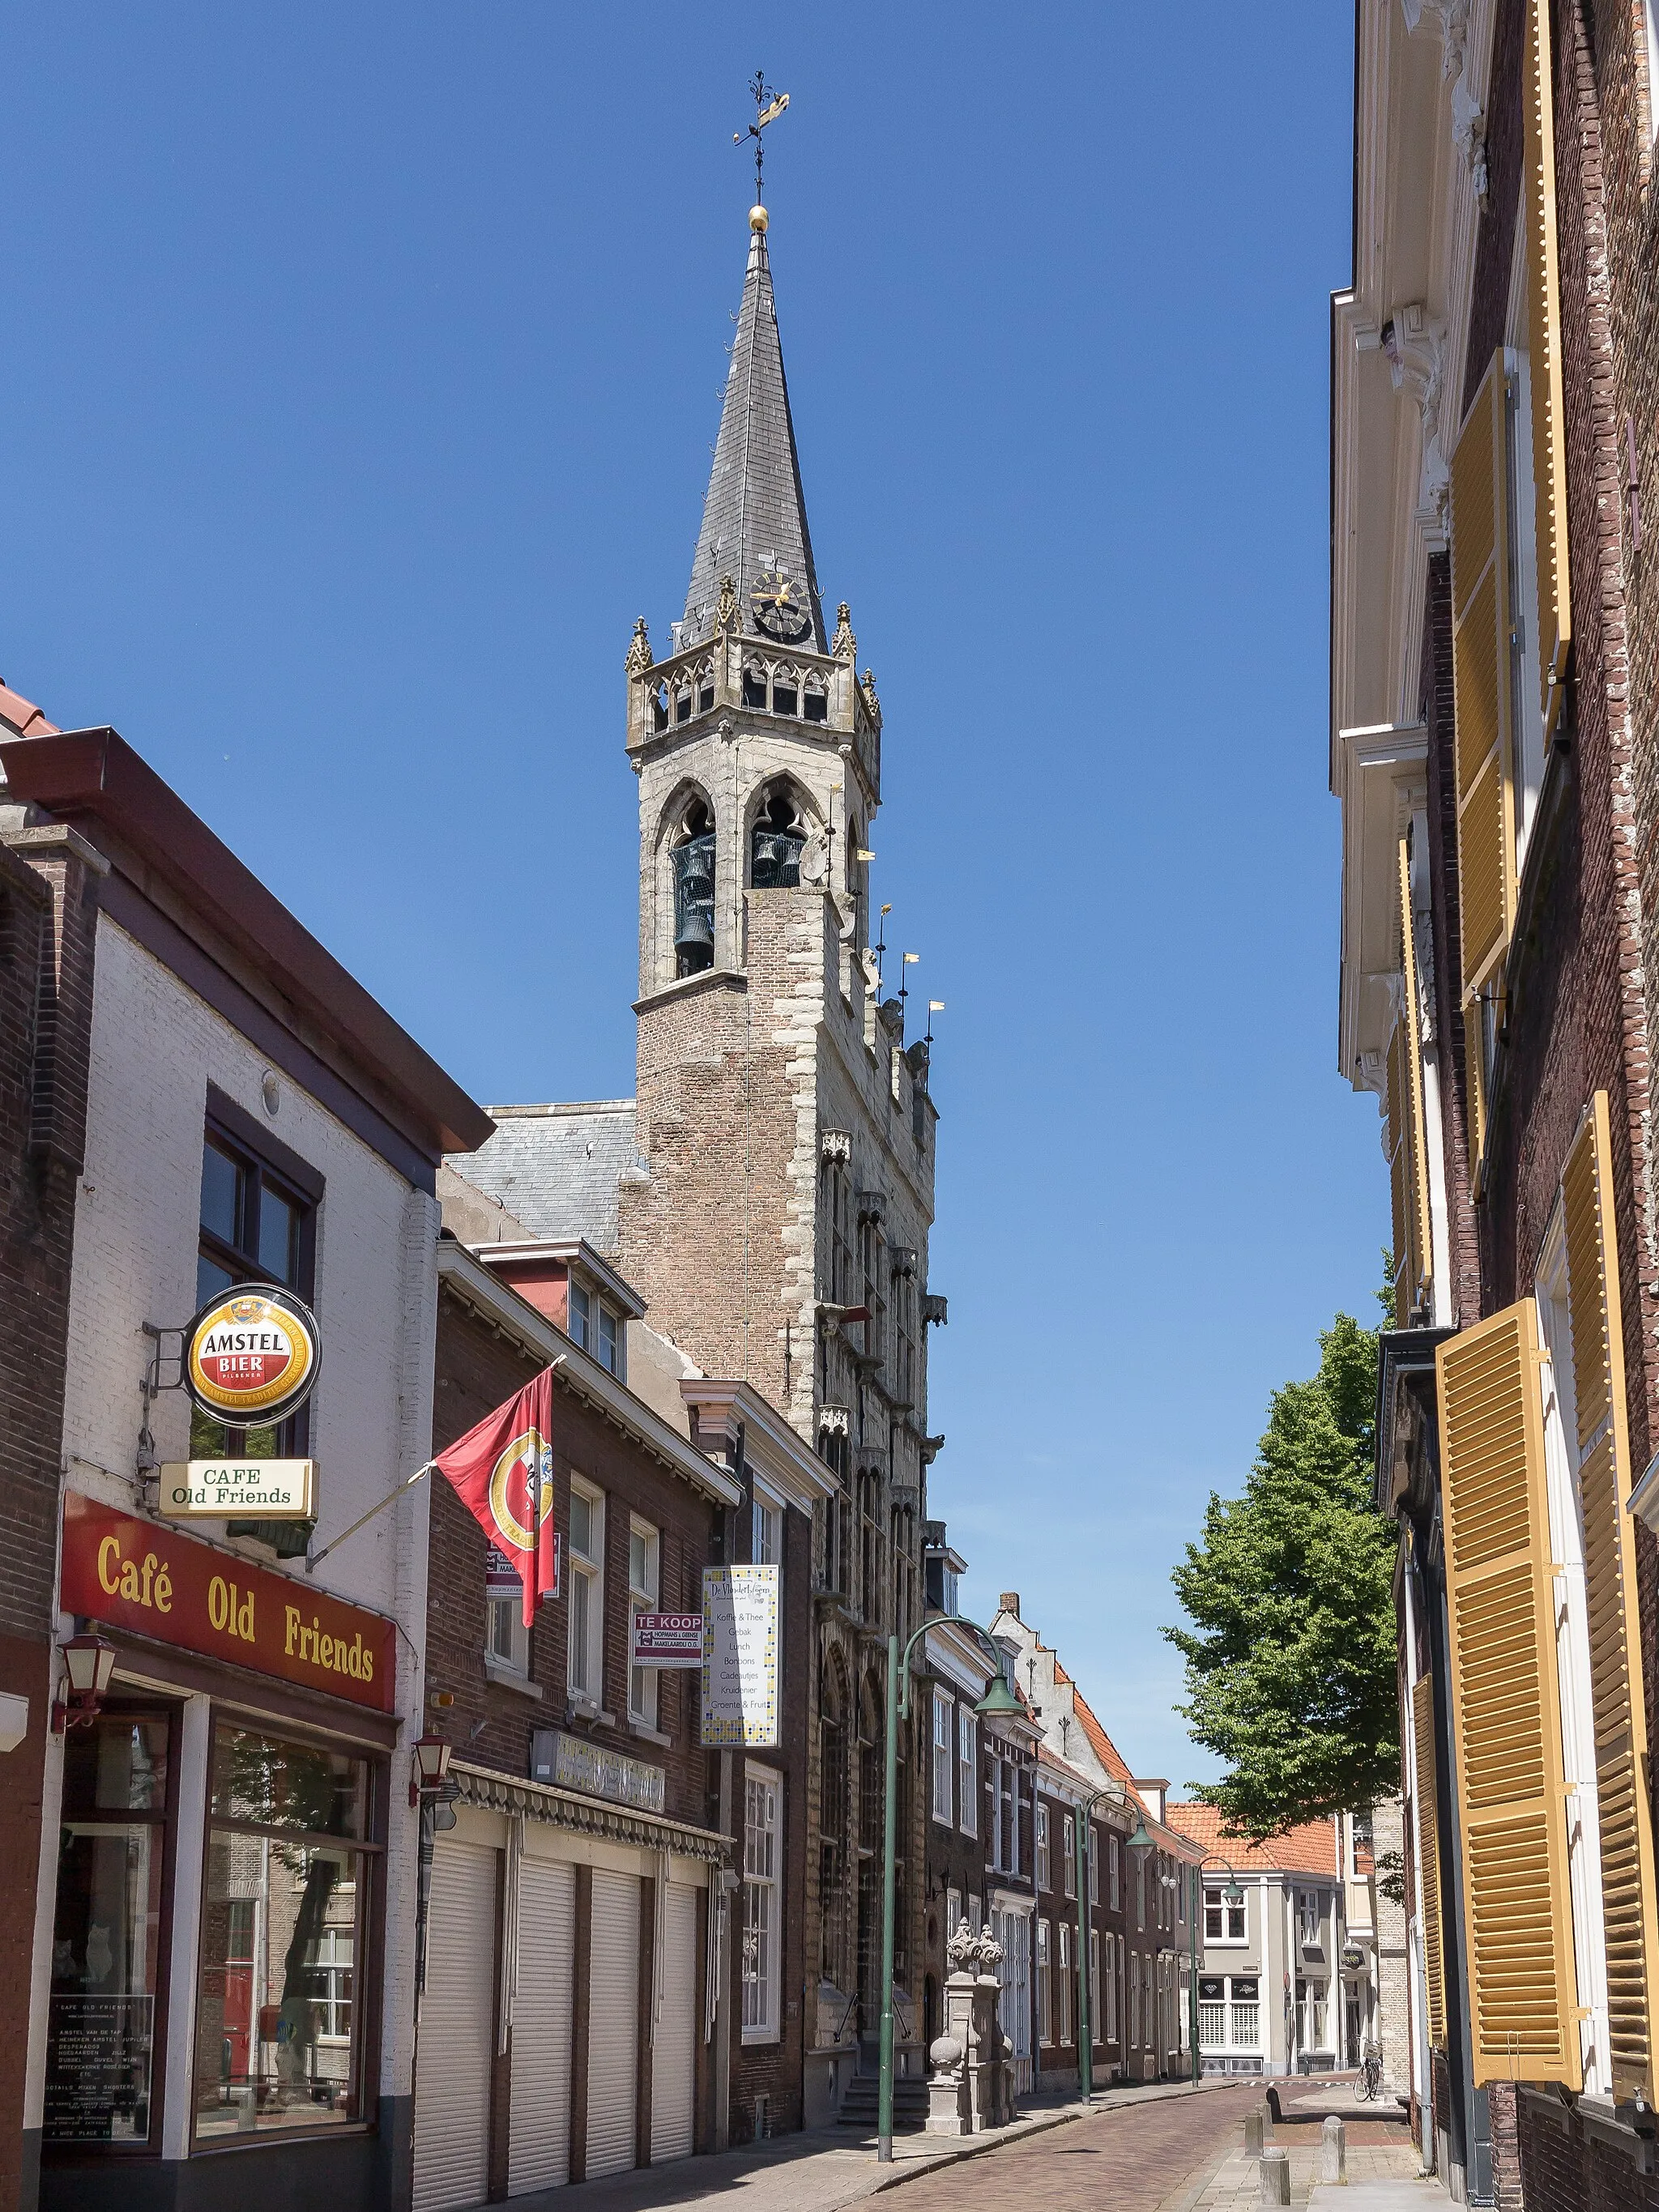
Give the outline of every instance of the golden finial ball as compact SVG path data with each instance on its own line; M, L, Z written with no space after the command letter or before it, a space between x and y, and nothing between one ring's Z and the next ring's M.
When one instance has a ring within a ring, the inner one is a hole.
M749 221L751 231L757 234L764 234L769 226L769 212L763 205L757 204L750 211Z

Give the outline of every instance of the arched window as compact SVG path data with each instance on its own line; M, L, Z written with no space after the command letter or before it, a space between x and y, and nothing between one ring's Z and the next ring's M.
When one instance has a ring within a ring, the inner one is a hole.
M700 794L694 794L685 802L670 842L674 893L674 946L677 977L685 977L713 968L714 959L714 912L715 889L715 832L708 805Z
M763 797L751 834L751 883L755 889L799 888L800 881L800 860L810 828L799 801L787 782L771 787Z

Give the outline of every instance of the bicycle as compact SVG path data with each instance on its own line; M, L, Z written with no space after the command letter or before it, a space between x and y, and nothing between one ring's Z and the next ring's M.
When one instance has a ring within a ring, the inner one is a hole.
M1382 2095L1382 2073L1380 2047L1374 2042L1368 2042L1364 2046L1359 2080L1357 2085L1357 2094L1361 2101L1374 2101Z

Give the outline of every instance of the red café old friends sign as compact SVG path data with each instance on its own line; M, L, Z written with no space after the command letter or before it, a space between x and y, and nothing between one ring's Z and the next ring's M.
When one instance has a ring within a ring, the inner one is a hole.
M143 1521L72 1492L64 1498L61 1601L64 1609L208 1657L224 1661L385 1712L394 1710L395 1627L392 1621L205 1543L169 1525Z

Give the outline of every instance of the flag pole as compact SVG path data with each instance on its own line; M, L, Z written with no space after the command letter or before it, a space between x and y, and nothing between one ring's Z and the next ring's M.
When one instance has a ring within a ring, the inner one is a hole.
M313 1553L308 1549L306 1558L306 1570L308 1575L330 1553L389 1506L428 1473L436 1463L435 1460L429 1460L411 1474L404 1478L384 1498L323 1547Z

